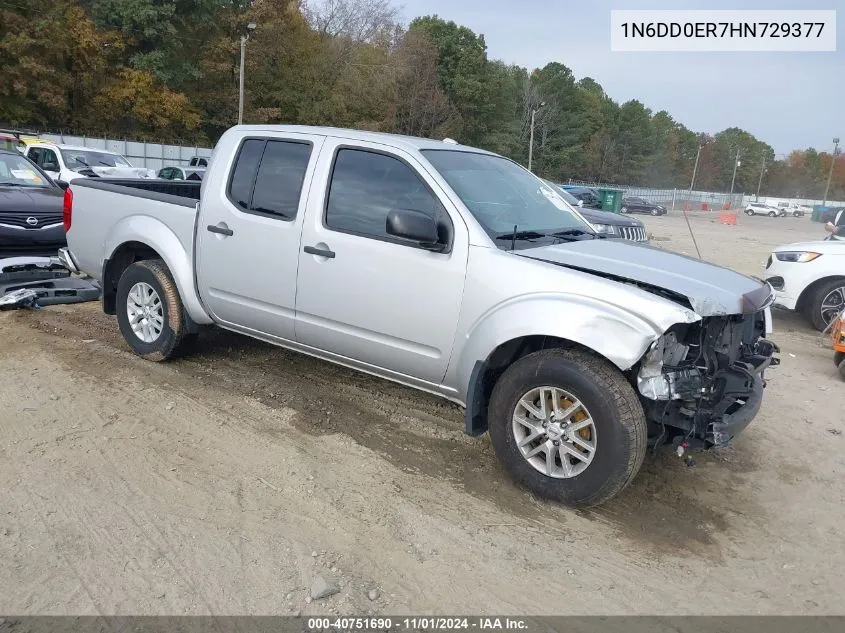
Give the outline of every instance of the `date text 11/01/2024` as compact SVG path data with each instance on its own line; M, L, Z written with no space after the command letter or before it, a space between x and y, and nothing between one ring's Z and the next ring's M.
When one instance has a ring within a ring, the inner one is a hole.
M394 619L387 617L316 617L307 619L307 630L315 632L328 632L337 633L341 631L382 631L405 630L409 631L426 630L505 630L524 631L528 629L527 621L519 618L499 617L479 617L475 618L461 617L406 617Z

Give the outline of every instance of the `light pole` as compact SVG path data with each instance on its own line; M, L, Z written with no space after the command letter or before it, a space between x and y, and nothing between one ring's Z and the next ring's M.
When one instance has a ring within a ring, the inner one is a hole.
M529 171L533 170L532 169L533 151L534 131L535 117L536 113L546 105L545 102L541 102L536 108L532 108L531 114L530 135L529 149L528 166Z
M240 58L239 81L239 96L238 119L238 123L239 125L243 123L244 96L244 80L245 58L245 51L246 43L250 36L257 26L255 22L249 22L246 27L246 34L241 36L240 41Z
M822 206L825 206L831 182L834 169L835 162L840 151L838 146L840 139L837 137L833 139L834 145L833 155L832 155L830 168L824 195L823 200Z
M689 191L692 192L697 172L701 151L705 143L705 138L702 133L698 138L699 142L695 162L690 186Z
M737 148L734 166L730 191L731 197L734 191L735 180L737 169L741 164L739 159L741 154L741 149Z

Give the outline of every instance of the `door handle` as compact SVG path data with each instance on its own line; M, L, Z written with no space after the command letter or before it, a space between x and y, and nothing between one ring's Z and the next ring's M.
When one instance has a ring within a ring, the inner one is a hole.
M327 249L323 249L312 246L305 246L302 250L306 253L318 256L329 258L335 258L335 252Z
M209 232L221 234L227 236L232 236L234 231L228 228L212 225L207 225L207 229Z

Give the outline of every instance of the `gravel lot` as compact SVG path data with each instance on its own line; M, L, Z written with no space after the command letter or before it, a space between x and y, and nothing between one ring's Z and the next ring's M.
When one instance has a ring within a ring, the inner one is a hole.
M698 456L694 469L667 451L649 457L632 487L600 510L573 511L538 500L512 485L496 463L488 440L465 437L461 409L423 394L225 332L205 334L193 358L157 365L132 356L120 337L114 318L102 314L97 303L0 314L0 614L291 614L353 613L672 614L842 614L845 444L845 386L836 376L831 350L795 315L775 313L775 339L782 349L782 365L772 372L762 413L732 447ZM804 218L741 217L737 226L721 226L713 213L690 217L703 258L758 276L772 245L823 236L822 227ZM696 253L682 215L644 219L660 247ZM339 592L313 601L309 595L318 576Z

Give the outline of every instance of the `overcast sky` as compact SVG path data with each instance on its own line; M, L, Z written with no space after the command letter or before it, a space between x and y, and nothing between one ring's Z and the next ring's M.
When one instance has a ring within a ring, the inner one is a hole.
M759 53L635 53L610 51L610 9L830 9L845 8L843 0L735 0L731 2L697 0L397 0L407 21L416 16L436 14L485 35L489 57L535 69L556 60L571 68L577 79L588 75L598 81L612 98L620 102L636 98L654 111L665 110L692 130L714 133L732 126L741 127L772 146L777 154L808 147L831 151L833 136L845 137L845 10L838 12L837 52Z

